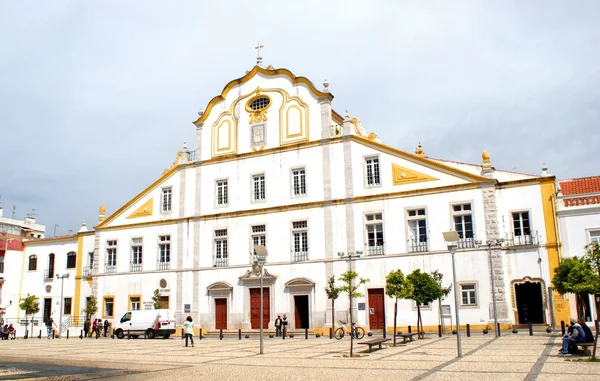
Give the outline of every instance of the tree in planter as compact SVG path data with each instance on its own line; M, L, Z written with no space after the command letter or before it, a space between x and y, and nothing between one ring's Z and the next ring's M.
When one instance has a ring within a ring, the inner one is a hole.
M585 246L586 251L585 258L589 260L592 268L597 272L600 280L600 242L592 242ZM600 320L600 295L596 295L594 299L595 299L596 303L596 321ZM596 354L597 343L600 330L599 326L595 324L596 328L596 332L595 336L593 352L592 356L595 358ZM599 293L597 290L597 294Z
M359 287L370 281L366 278L359 278L357 272L350 270L342 274L339 279L344 285L340 287L340 292L346 292L349 298L350 312L350 324L351 330L350 339L351 337L350 346L350 357L353 357L353 350L354 336L353 327L352 304L352 299L363 296L363 294L357 291ZM354 280L358 278L358 284L354 284Z
M442 332L444 330L444 326L442 316L442 311L441 306L442 300L446 298L450 293L452 289L452 284L447 287L442 287L443 275L442 273L437 270L436 270L431 273L431 275L433 278L439 285L442 291L442 295L438 300L439 319L439 323L442 328Z
M420 308L422 304L430 303L435 300L439 299L443 296L442 289L438 283L430 274L423 272L418 268L406 277L412 286L412 291L410 299L414 300L417 305L417 325L419 338L423 338L423 325Z
M340 288L335 286L335 277L331 276L328 281L328 287L325 288L325 293L326 291L327 298L331 300L332 310L332 329L331 334L333 335L335 331L335 301L339 296L342 291Z
M400 299L410 299L412 291L412 286L407 280L402 271L398 269L399 270L391 271L386 277L386 294L390 297L395 299L394 310L394 314L393 345L396 346L397 313L398 301Z
M91 296L87 298L86 308L85 306L84 312L86 316L86 320L91 318L98 310L98 306L97 299L94 295L91 295Z
M157 288L154 292L152 299L154 309L158 309L162 308L162 304L160 300L161 296L160 290Z
M25 311L26 321L27 325L27 315L32 315L31 324L31 331L33 335L33 316L40 311L39 304L39 298L34 295L27 294L27 297L23 298L20 303L19 306L20 309ZM25 337L28 337L27 331Z

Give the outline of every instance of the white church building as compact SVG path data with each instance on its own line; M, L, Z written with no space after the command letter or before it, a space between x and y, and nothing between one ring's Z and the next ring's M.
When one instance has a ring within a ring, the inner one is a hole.
M471 164L428 158L420 144L414 153L388 146L356 118L334 112L327 80L319 87L287 70L264 67L260 61L249 72L227 84L208 104L196 121L196 149L183 148L172 165L156 181L115 211L100 210L100 221L91 231L84 227L77 235L27 241L22 255L12 261L21 269L5 276L13 301L30 293L39 296L44 315L67 321L83 314L87 296L95 295L100 306L96 318L110 319L114 325L127 310L151 308L154 290L159 289L164 306L175 310L179 324L190 314L196 326L208 330L259 329L260 275L252 269L254 245L263 245L268 253L264 269L264 321L271 329L277 315L287 314L291 328L308 328L317 333L331 326L331 303L324 290L331 275L337 278L351 266L362 277L369 278L353 308L355 319L370 331L393 326L393 300L385 295L385 276L397 268L407 274L417 269L444 273L444 287L452 283L452 264L442 233L453 230L461 237L456 255L456 285L461 297L457 307L451 295L441 303L459 309L461 323L480 328L493 323L492 292L496 293L498 318L503 325L549 324L570 318L569 301L551 290L552 269L558 265L561 256L556 209L556 179L545 172L538 176L494 169L488 151L483 151L481 163ZM403 299L399 305L399 326L416 325L416 305ZM425 329L437 329L440 313L437 302L423 309ZM349 306L344 293L336 302L336 319L348 320ZM24 318L16 302L7 307L7 317Z

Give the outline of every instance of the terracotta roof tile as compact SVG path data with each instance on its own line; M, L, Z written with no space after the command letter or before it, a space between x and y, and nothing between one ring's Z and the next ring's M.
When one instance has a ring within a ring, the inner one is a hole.
M600 176L596 176L594 177L590 177L567 180L560 181L560 188L564 196L581 194L600 193Z

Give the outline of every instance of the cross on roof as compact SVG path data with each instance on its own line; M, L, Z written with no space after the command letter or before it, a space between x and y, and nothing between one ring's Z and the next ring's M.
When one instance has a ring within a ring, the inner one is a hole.
M262 63L261 48L265 47L259 43L261 42L258 42L257 46L255 48L257 51L257 65L259 65L259 67Z

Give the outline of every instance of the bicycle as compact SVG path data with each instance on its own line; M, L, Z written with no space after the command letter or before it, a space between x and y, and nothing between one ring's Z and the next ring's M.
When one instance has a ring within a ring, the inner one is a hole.
M342 327L337 328L334 335L337 340L339 340L343 338L346 334L350 334L350 330L348 328L344 327L343 326L347 325L347 322L341 321L342 320L339 321L342 325ZM361 327L356 327L356 323L352 323L352 329L353 337L356 339L361 339L363 338L365 334L365 330Z

